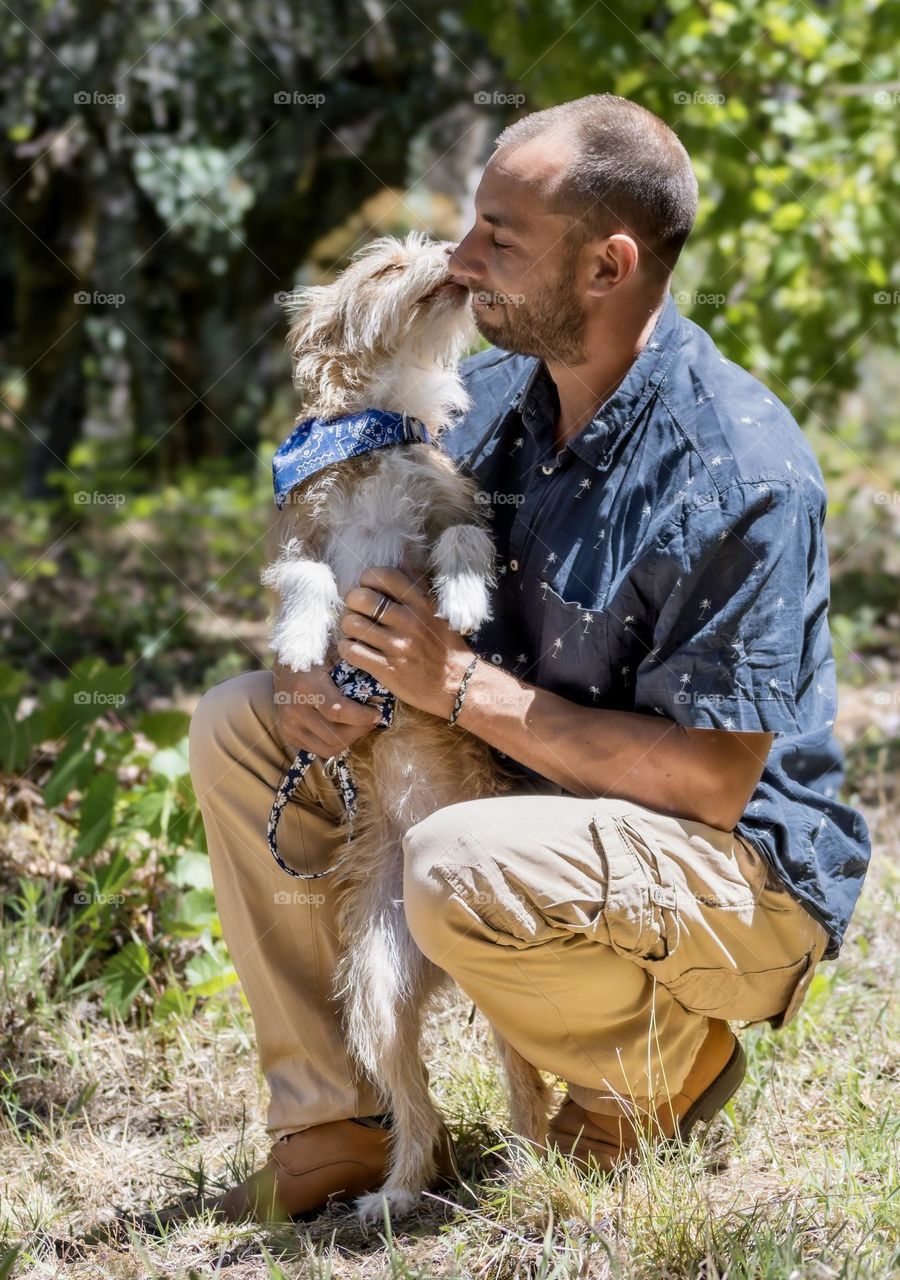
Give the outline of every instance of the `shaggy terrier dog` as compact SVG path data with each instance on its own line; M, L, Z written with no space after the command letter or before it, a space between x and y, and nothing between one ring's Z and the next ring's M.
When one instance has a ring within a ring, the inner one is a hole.
M360 1219L381 1222L385 1197L394 1217L409 1212L434 1179L445 1127L430 1095L419 1046L424 1015L451 980L419 951L409 932L404 912L402 839L407 829L444 805L507 793L514 784L482 740L436 717L398 701L390 728L374 730L355 743L346 757L358 795L352 843L345 845L332 869L338 882L338 923L343 946L334 989L343 1006L348 1044L393 1116L388 1177L382 1188L355 1201ZM274 529L273 560L261 577L280 597L270 643L281 662L296 672L341 661L335 647L344 597L370 565L407 566L428 579L438 615L462 634L472 633L489 615L489 587L495 585L492 542L471 481L439 447L419 439L342 457L305 477L288 495ZM456 366L475 333L466 289L453 282L448 271L448 247L413 232L403 241L387 236L367 245L331 285L307 288L294 295L288 339L303 407L301 419L331 420L376 410L405 414L424 423L435 444L453 416L471 405ZM538 1145L545 1141L549 1090L538 1072L494 1032L509 1087L511 1128Z

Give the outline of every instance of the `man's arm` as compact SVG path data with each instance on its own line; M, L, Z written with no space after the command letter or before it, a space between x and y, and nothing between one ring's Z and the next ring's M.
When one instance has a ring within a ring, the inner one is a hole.
M469 681L457 724L575 795L584 798L608 796L634 801L647 807L725 830L732 830L741 817L761 775L774 735L768 732L745 732L686 727L666 718L631 712L585 707L523 681L503 669L479 661Z

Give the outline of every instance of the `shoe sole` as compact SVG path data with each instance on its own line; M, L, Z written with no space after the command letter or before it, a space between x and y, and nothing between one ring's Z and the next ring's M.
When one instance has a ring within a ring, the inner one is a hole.
M735 1037L735 1046L727 1064L706 1090L694 1102L681 1118L678 1125L678 1131L682 1141L687 1141L693 1127L700 1121L711 1121L736 1092L743 1080L746 1073L746 1058L739 1040Z

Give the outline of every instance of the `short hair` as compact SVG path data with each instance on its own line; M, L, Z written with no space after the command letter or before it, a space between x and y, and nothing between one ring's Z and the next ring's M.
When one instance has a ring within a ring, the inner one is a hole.
M505 128L496 139L496 151L520 145L547 133L574 145L575 158L547 194L556 210L576 214L582 234L576 244L624 229L632 233L647 252L643 265L652 279L671 274L695 221L697 206L697 181L687 152L675 133L656 115L632 101L612 94L591 95L526 115Z

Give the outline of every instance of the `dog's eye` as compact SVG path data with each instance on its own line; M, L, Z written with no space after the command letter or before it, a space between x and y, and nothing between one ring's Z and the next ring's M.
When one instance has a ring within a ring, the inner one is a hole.
M374 279L380 278L389 272L405 270L404 264L394 264L389 264L374 272L371 278Z

